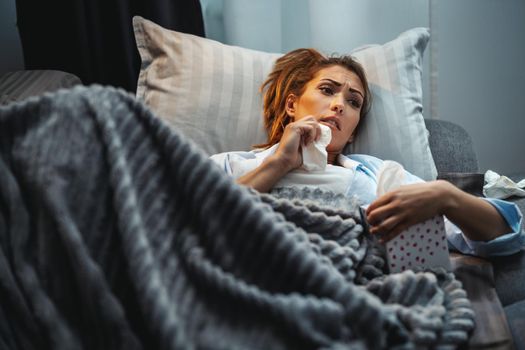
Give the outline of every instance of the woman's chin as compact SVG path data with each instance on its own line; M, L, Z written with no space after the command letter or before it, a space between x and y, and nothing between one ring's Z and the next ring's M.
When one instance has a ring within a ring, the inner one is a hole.
M347 144L341 145L343 146L337 145L333 145L335 144L330 143L326 148L327 153L332 154L338 155L338 154L342 153L343 150L346 145Z

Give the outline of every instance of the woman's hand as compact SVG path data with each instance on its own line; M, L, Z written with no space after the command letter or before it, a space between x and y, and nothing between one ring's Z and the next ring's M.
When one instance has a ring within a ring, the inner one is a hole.
M321 129L314 117L310 116L289 124L285 128L278 147L275 153L267 157L260 166L242 176L237 179L237 183L252 187L260 192L267 192L271 190L276 183L290 171L301 166L303 161L302 156L301 147L305 146L318 139L321 134Z
M366 212L368 221L371 226L370 233L375 234L379 233L383 235L380 240L384 242L390 240L407 228L415 224L431 218L436 215L444 215L452 222L459 227L465 236L472 240L481 241L487 241L512 231L505 220L495 207L486 201L462 191L450 183L442 180L421 183L403 186L380 197L370 204Z
M370 204L366 212L368 221L371 226L370 231L373 234L382 234L381 240L385 242L390 240L407 228L413 225L431 218L436 215L444 214L446 210L451 204L450 186L454 186L447 182L439 180L437 181L420 183L402 186L397 189L387 193L380 197Z
M309 116L288 124L285 128L278 147L276 151L272 157L282 165L288 171L298 168L302 165L303 160L301 150L303 146L306 146L315 141L318 140L321 134L321 129L317 120L313 116Z

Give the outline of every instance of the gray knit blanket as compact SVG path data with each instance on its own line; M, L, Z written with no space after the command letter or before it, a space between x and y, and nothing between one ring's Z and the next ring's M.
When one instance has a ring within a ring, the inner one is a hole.
M0 108L0 349L387 349L454 348L467 341L474 325L472 308L458 279L441 269L386 275L384 251L366 232L357 205L348 199L325 192L290 188L263 195L235 184L188 139L165 124L131 94L110 87L92 86L63 90Z

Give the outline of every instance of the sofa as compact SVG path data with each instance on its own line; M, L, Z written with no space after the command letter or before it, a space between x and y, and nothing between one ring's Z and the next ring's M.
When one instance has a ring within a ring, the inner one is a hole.
M476 195L482 195L482 185L481 176L471 138L464 128L450 121L426 119L425 123L429 131L429 142L438 172L438 178L446 179L466 191ZM497 257L486 260L489 264L489 270L493 270L486 274L490 280L489 284L493 285L505 314L516 348L525 349L525 336L523 332L525 328L525 289L522 284L525 279L525 252L523 248L519 253L506 257ZM506 200L515 202L523 213L525 213L525 198L514 197ZM525 178L525 174L515 174L510 177L516 181Z

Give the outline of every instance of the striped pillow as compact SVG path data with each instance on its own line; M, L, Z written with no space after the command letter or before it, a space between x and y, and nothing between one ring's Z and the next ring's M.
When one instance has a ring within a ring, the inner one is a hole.
M268 53L224 44L208 39L169 30L136 15L133 19L134 31L137 45L142 61L136 93L158 116L190 138L209 155L226 151L249 150L253 144L261 143L266 140L262 114L262 98L258 90L280 53ZM364 47L351 52L363 65L368 75L373 96L372 108L351 151L373 155L383 159L391 159L399 162L416 175L428 180L436 178L436 170L428 144L428 135L422 115L421 59L430 35L427 28L416 28L403 33L396 39L386 44Z
M352 144L346 150L351 153L361 153L373 155L379 158L397 161L414 174L426 180L432 180L436 178L437 172L431 152L428 140L428 132L424 123L422 99L422 60L424 51L430 38L430 34L428 28L415 28L402 33L395 39L382 45L370 45L353 50L351 54L364 65L372 94L372 106Z

